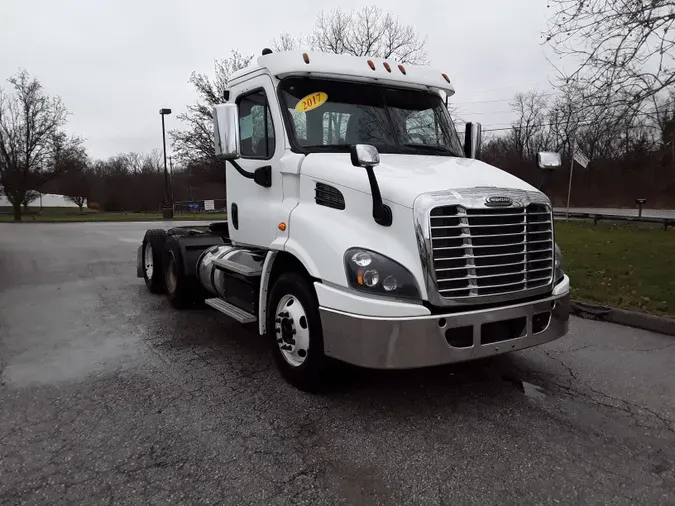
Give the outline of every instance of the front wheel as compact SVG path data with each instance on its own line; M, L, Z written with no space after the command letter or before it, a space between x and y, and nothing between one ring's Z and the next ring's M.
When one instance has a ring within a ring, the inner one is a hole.
M276 280L271 290L267 311L267 326L274 359L284 379L297 388L309 392L319 392L325 387L328 370L328 361L324 354L322 327L318 307L318 302L313 289L303 276L295 273L284 273Z

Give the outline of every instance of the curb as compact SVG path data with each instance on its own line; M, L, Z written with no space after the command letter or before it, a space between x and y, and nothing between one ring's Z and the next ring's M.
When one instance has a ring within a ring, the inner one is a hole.
M576 316L587 319L603 321L646 330L671 336L675 336L675 319L622 309L607 307L574 301L571 301L570 308L571 313Z

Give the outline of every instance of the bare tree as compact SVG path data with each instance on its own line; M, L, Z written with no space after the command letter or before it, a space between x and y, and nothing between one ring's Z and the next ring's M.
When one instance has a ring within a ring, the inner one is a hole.
M212 80L207 74L192 73L189 80L197 92L198 100L196 104L187 106L187 112L176 117L186 125L184 129L170 131L169 133L173 141L173 147L179 159L185 163L216 163L212 121L212 106L226 101L226 95L230 74L249 65L253 56L243 56L237 51L233 50L230 57L215 62L215 75Z
M66 123L67 111L60 98L47 96L38 80L29 76L26 70L22 70L8 80L13 89L14 94L7 94L0 88L0 177L0 181L8 198L14 209L14 220L21 220L21 205L28 202L32 195L30 191L38 188L59 171L57 162L59 151L80 141L73 139L68 139L62 130Z
M272 40L272 49L277 52L290 51L294 51L300 49L306 45L309 47L309 44L307 44L306 37L302 35L295 37L286 32L282 32L279 37Z
M41 194L37 191L33 190L27 190L24 195L24 197L21 203L22 206L23 204L24 212L27 212L29 204L33 202L39 198Z
M546 41L550 44L557 56L570 59L575 63L573 72L561 72L562 83L577 81L600 103L612 106L618 103L639 104L648 98L672 89L675 83L675 0L622 1L610 0L550 0L549 5L554 11L546 36ZM617 96L617 91L624 92Z
M513 110L518 115L511 132L513 144L516 150L522 158L532 157L540 147L534 143L537 138L541 143L546 144L547 139L541 139L545 132L544 121L547 111L546 95L535 90L524 93L517 93L514 97L510 104Z
M63 191L65 199L77 205L81 213L90 193L90 185L89 162L86 152L82 149L70 149L63 154L60 158L60 162L62 166L64 183L64 187Z
M339 8L328 12L320 12L313 31L307 36L293 37L287 33L282 33L278 39L273 40L273 47L277 50L293 50L303 47L322 52L360 56L369 56L381 58L389 58L402 63L427 64L426 40L417 33L413 26L402 23L397 17L374 6L366 6L358 10L345 11Z

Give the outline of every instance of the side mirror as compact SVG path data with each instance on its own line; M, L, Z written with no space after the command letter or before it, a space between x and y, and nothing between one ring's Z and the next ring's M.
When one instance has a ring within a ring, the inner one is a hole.
M561 168L562 164L561 154L554 152L539 152L537 155L537 160L539 168L543 170L555 170Z
M380 161L378 149L372 145L362 144L356 144L351 146L350 147L351 161L354 166L361 167L372 167L378 165Z
M224 104L215 105L212 112L213 116L215 149L215 153L217 157L227 160L233 160L239 158L240 154L240 139L238 110L235 104L226 103Z
M475 122L468 122L465 127L465 139L464 150L466 158L476 159L480 158L482 141L482 124Z
M372 214L375 222L382 226L389 227L392 223L392 212L390 207L383 203L379 186L373 167L380 163L379 152L374 146L363 144L352 144L350 148L351 161L354 166L365 168L367 173L372 196L373 206Z

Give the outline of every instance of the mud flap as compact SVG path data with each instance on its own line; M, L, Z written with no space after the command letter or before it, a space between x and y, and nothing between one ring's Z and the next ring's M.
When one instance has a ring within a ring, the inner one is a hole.
M139 278L143 278L144 276L143 261L143 245L142 245L138 247L137 254L137 277Z

